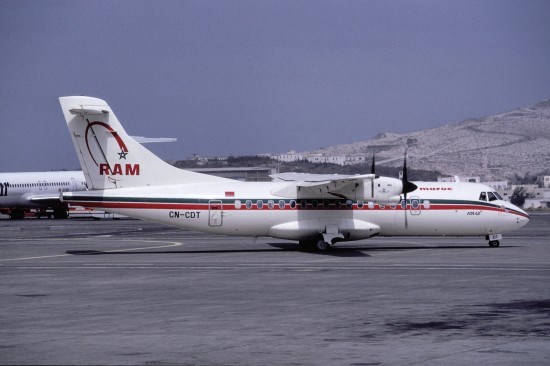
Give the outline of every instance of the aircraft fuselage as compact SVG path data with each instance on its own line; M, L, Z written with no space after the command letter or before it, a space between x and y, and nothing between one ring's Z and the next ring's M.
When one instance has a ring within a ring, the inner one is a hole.
M480 184L456 183L414 182L420 189L408 195L406 207L404 202L389 205L359 200L347 200L328 195L314 198L301 197L298 190L295 197L281 197L273 194L289 184L278 182L266 183L225 182L198 185L194 184L131 188L102 191L99 195L92 191L64 194L64 200L76 204L105 210L178 227L228 235L267 236L295 240L305 239L321 232L332 229L342 233L345 240L357 240L377 235L386 236L413 235L440 236L450 235L463 236L480 236L503 232L521 227L528 221L528 215L510 203L498 200L492 202L479 200L480 193L493 190L489 187Z

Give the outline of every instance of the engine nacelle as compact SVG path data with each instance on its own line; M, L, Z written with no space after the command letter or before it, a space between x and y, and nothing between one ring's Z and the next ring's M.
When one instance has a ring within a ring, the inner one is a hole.
M365 179L356 189L356 199L359 200L390 204L396 204L400 202L401 198L400 196L403 190L403 185L401 180L395 178L385 177L378 177L373 180Z

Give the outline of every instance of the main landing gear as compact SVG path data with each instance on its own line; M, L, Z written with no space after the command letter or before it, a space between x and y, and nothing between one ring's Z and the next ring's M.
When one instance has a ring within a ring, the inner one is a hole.
M299 241L300 250L305 251L313 251L324 252L330 249L331 245L336 242L344 239L343 233L340 233L337 225L326 225L324 231L320 233L315 237L307 240L303 240Z
M322 238L318 239L308 240L300 240L299 243L299 247L301 251L310 252L324 252L330 249L331 245Z
M53 215L55 219L67 219L69 215L68 212L68 210L66 208L62 207L63 208L58 208L54 209L54 211Z
M24 219L25 215L25 211L22 209L12 209L9 214L10 219L15 220L20 220Z

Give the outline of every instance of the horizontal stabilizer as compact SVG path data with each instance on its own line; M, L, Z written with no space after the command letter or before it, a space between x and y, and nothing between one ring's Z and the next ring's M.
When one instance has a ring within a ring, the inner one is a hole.
M36 203L46 204L47 203L57 203L61 202L60 197L59 195L53 195L51 196L34 196L28 197L29 201Z
M151 137L135 136L131 136L134 140L141 144L148 143L152 143L171 142L176 142L178 138L169 138L161 137L157 138Z
M69 110L70 113L74 115L78 114L81 115L101 115L109 113L107 110L101 109L81 108L74 108Z

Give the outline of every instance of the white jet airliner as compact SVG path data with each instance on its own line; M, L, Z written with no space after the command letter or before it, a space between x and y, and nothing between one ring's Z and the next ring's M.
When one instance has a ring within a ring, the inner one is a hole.
M23 219L26 210L31 209L43 209L52 208L54 218L66 218L68 214L68 210L67 205L62 203L59 199L60 192L65 191L77 191L86 190L86 184L84 176L81 171L52 171L48 172L20 172L0 173L0 210L6 213L13 219Z
M60 98L61 107L90 191L62 193L62 201L86 207L97 208L173 226L226 235L265 236L299 241L301 248L324 250L337 242L365 239L375 236L486 236L490 246L498 246L503 232L520 228L529 221L529 216L521 209L504 200L489 186L471 183L408 182L405 163L403 180L371 174L350 176L290 175L280 174L275 182L242 182L178 169L166 163L128 136L106 101L90 97L75 96Z

